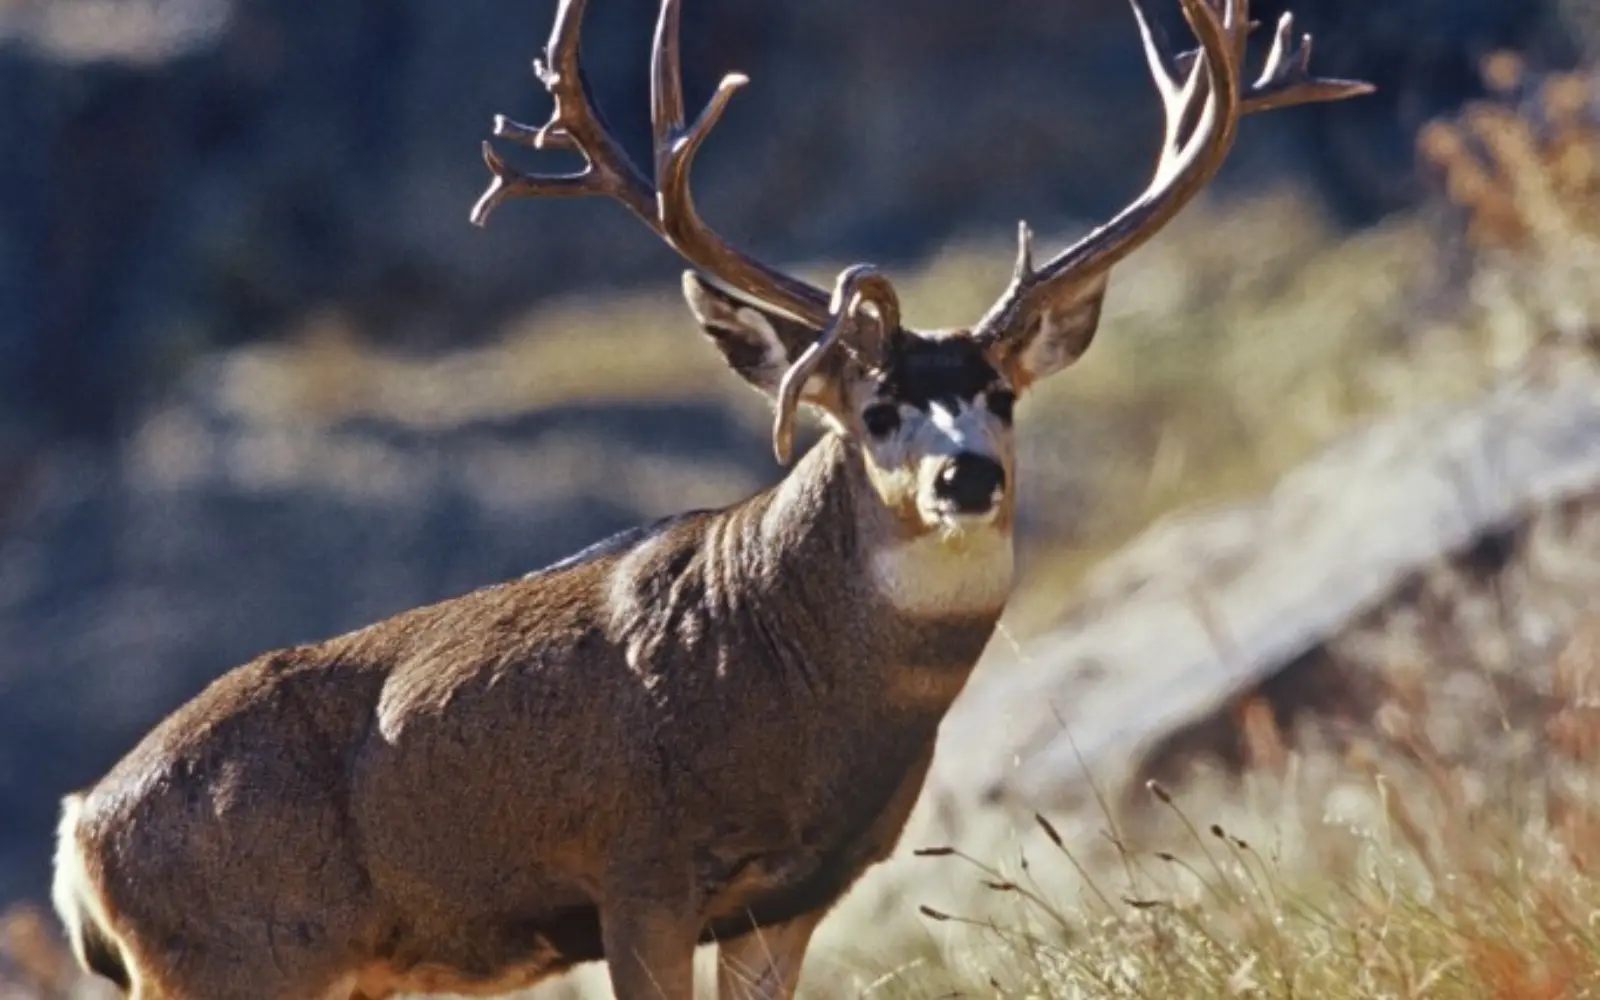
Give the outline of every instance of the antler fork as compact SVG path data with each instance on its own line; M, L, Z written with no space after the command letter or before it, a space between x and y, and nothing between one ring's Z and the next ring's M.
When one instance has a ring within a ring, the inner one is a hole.
M620 202L698 269L759 302L795 317L823 334L796 362L784 381L774 425L774 446L780 462L787 463L792 447L794 411L804 384L845 331L854 339L868 327L855 322L855 312L869 305L878 318L870 329L898 326L899 306L892 285L881 275L850 268L840 275L835 296L760 262L727 243L706 225L693 202L690 180L695 157L733 95L749 78L737 72L726 75L700 115L688 125L682 86L680 38L681 0L662 0L652 51L653 184L627 155L604 122L586 84L579 60L581 25L587 0L561 0L544 59L535 61L534 72L556 102L551 119L537 129L496 115L494 135L532 148L579 151L587 163L582 171L566 174L528 174L512 169L485 140L482 153L494 178L471 212L473 223L482 226L497 207L510 198L602 195ZM856 343L855 354L870 353L871 344Z
M1130 0L1140 31L1149 68L1163 106L1165 125L1162 148L1152 179L1142 193L1113 218L1039 268L1033 264L1031 232L1025 221L1019 224L1017 260L1010 285L974 329L975 336L991 343L1029 330L1047 300L1067 284L1081 288L1104 283L1111 267L1153 236L1212 179L1231 149L1242 115L1307 103L1338 100L1372 91L1366 82L1314 77L1309 70L1312 41L1306 34L1294 45L1292 13L1282 15L1263 73L1253 84L1240 88L1246 45L1251 27L1247 0L1180 0L1183 13L1200 44L1198 49L1175 55L1139 0Z

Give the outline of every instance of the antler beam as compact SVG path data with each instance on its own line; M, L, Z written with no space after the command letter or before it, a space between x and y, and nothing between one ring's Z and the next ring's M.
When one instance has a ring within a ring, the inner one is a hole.
M512 198L602 195L619 201L693 265L738 291L820 329L830 321L829 296L811 284L782 273L741 252L717 236L698 215L689 181L697 153L723 114L734 92L749 80L742 74L728 73L701 114L687 126L681 80L680 0L662 0L652 51L652 118L655 180L653 184L617 143L588 91L579 61L581 25L587 0L561 0L544 59L534 62L534 72L556 103L550 119L541 129L496 116L493 135L536 149L572 150L583 154L585 169L569 174L527 174L508 166L486 140L482 154L494 177L472 210L471 220L482 227L498 206Z
M1292 15L1286 13L1278 23L1272 47L1260 77L1245 88L1240 85L1249 30L1248 0L1180 0L1184 15L1200 44L1198 49L1175 55L1139 0L1130 0L1165 117L1164 140L1152 179L1142 193L1110 220L1039 268L1032 263L1031 235L1025 222L1020 225L1017 263L1010 285L977 326L974 334L990 342L1014 336L1029 328L1058 283L1082 285L1103 279L1110 268L1154 235L1213 178L1232 146L1240 118L1248 114L1307 103L1339 100L1373 91L1367 82L1316 77L1310 73L1311 37L1304 34L1295 45Z

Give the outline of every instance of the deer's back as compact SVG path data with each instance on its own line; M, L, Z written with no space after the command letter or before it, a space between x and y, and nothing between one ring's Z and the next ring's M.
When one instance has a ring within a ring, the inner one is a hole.
M267 654L225 675L149 734L87 797L83 831L97 845L108 895L143 927L162 928L175 939L237 925L241 941L285 934L309 951L384 953L398 962L430 961L491 971L530 958L529 947L555 949L564 962L599 956L595 905L614 864L690 866L698 883L735 913L777 921L828 903L891 845L920 785L940 712L885 715L866 668L877 656L845 622L783 622L787 634L831 635L797 664L771 642L775 622L729 612L692 524L556 570L415 610L334 640Z
M645 868L689 866L707 893L725 890L740 909L767 895L774 914L816 907L880 853L878 825L930 753L940 711L886 712L874 669L879 653L845 615L828 622L791 614L782 600L762 600L742 581L736 600L703 535L710 521L687 524L579 565L484 592L471 601L438 606L423 635L450 636L448 642L409 641L391 657L369 730L352 762L351 811L369 869L383 894L408 908L466 920L491 899L499 914L535 914L593 903L619 863ZM776 637L806 636L804 656Z

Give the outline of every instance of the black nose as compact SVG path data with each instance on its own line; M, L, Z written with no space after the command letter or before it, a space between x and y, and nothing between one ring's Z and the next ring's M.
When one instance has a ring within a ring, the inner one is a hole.
M985 456L969 453L960 453L941 469L935 482L935 493L938 498L949 503L958 511L964 513L982 513L991 509L995 501L995 493L1005 485L1005 471L998 462Z

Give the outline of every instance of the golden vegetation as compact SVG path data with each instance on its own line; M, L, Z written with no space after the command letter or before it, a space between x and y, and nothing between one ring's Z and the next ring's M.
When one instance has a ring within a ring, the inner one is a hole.
M1419 150L1424 160L1442 171L1447 198L1468 211L1468 236L1476 247L1564 253L1573 241L1591 241L1600 230L1600 149L1595 140L1600 130L1600 101L1596 100L1593 78L1583 70L1534 76L1515 53L1497 52L1484 61L1483 78L1498 99L1472 103L1457 120L1433 122L1419 137Z
M1594 71L1535 73L1515 54L1502 52L1485 59L1484 77L1494 96L1468 106L1455 120L1435 122L1419 137L1419 156L1438 178L1464 235L1473 265L1468 282L1471 296L1505 352L1515 354L1527 340L1592 341L1600 307L1600 290L1594 278L1600 271L1600 91Z
M1591 618L1561 653L1554 696L1515 722L1548 732L1549 761L1525 752L1516 768L1486 773L1441 753L1417 719L1396 707L1345 754L1285 742L1269 721L1246 721L1258 765L1238 788L1202 778L1174 791L1152 782L1147 787L1161 824L1120 828L1108 809L1098 838L1067 838L1044 816L1011 859L972 858L952 848L926 849L927 863L956 866L998 902L981 917L923 907L931 927L960 933L876 977L860 973L873 996L1158 997L1277 997L1579 1000L1600 995L1600 811L1600 720L1591 701L1600 684L1600 618ZM1067 868L1083 875L1075 899L1040 892L1042 871Z

